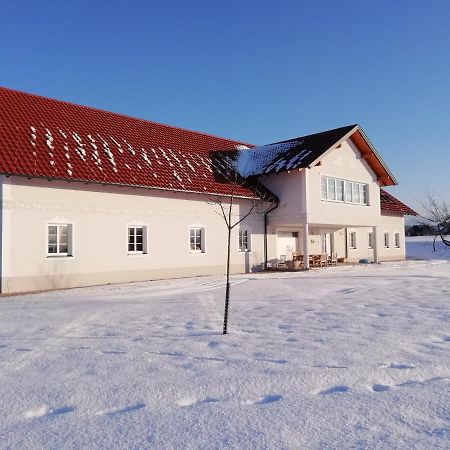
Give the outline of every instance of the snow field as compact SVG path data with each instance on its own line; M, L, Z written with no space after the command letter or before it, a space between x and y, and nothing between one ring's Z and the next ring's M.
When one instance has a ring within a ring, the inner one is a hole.
M401 448L448 449L450 445L450 262L437 260L326 268L309 272L243 275L233 277L230 317L230 335L221 336L224 288L221 276L105 286L5 298L0 299L0 448L22 449L73 448L256 449Z

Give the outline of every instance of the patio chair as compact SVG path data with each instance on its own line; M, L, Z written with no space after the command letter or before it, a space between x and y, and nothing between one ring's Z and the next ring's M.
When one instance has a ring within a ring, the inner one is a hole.
M332 252L330 261L330 265L332 266L336 266L337 264L337 252Z
M286 255L280 255L280 257L277 263L276 268L285 268L287 267L286 262Z
M326 253L321 253L320 258L320 267L327 267L328 265L328 254Z

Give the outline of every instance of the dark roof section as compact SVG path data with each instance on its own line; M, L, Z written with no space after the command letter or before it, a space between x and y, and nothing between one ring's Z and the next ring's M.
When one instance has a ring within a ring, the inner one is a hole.
M407 215L416 216L419 214L413 210L392 195L386 191L380 188L380 196L381 212L390 214L395 215Z
M309 166L321 156L349 133L357 127L357 125L351 125L335 129L296 138L261 146L241 150L239 157L239 170L242 176L271 174L299 168L304 168Z
M0 87L0 174L130 186L167 190L193 192L218 195L230 195L231 189L236 196L253 198L257 195L248 181L245 186L233 186L217 176L211 152L218 150L227 151L245 147L244 143L87 107Z
M398 183L366 136L358 124L343 127L275 143L241 150L238 159L238 168L242 176L266 175L280 172L309 167L317 163L326 152L339 144L346 138L350 138L361 154L376 174L381 185L392 185Z

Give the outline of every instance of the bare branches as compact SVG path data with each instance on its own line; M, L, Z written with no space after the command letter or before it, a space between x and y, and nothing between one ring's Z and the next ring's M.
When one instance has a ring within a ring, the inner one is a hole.
M439 201L435 196L429 193L425 196L425 201L421 202L421 206L426 213L422 217L427 220L432 222L436 228L436 235L433 241L433 249L436 250L436 239L439 237L445 245L450 247L450 240L448 237L450 234L450 205L444 200Z
M420 202L421 206L426 213L422 217L436 224L450 222L450 206L447 202L443 200L439 201L433 194L429 193L426 196L424 201Z

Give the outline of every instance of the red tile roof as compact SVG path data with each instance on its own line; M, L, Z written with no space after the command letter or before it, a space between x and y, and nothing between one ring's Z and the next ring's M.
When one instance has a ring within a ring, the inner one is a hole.
M139 119L12 90L0 87L0 173L4 174L133 186L161 189L226 195L230 193L230 185L217 179L210 152L217 150L235 150L244 144L240 142ZM234 195L254 198L254 193L245 187L239 186Z
M413 210L396 198L384 190L380 188L380 194L381 212L398 215L408 215L417 216L418 214Z

